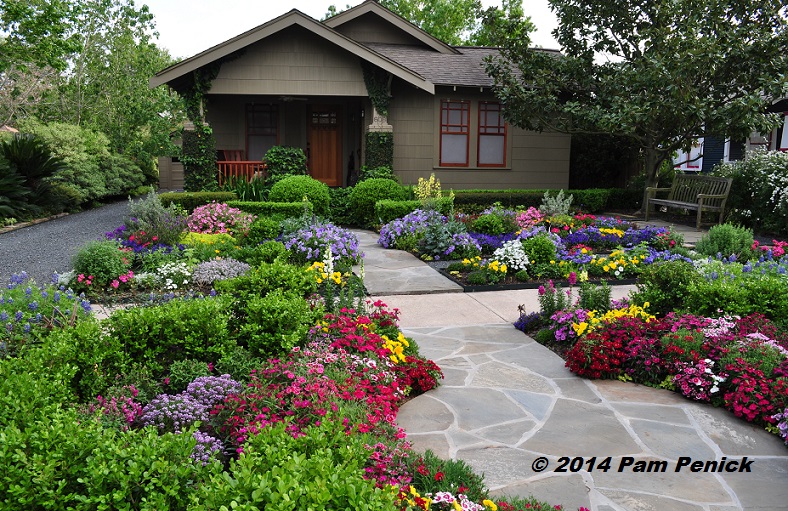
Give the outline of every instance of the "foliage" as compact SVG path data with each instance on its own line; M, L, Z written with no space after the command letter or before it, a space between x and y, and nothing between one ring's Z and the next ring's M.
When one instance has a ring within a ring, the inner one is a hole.
M28 199L31 192L25 185L25 180L5 161L0 160L0 189L2 189L2 194L0 194L0 219L8 218L21 217L25 216L26 212L29 208Z
M275 184L282 179L289 176L302 175L307 175L308 173L306 156L302 149L296 147L274 146L266 152L263 161L266 165L266 184L271 185Z
M262 201L266 200L269 189L263 178L256 176L250 180L243 177L232 177L228 179L222 184L221 189L226 192L234 194L234 198L243 201Z
M639 283L637 285L637 290L632 297L632 301L639 304L650 303L650 309L655 313L663 315L674 310L682 310L688 302L689 292L692 285L700 279L692 264L682 261L666 261L649 265L641 270Z
M381 178L373 178L361 182L356 185L350 195L349 202L349 209L356 225L363 227L367 227L376 223L378 219L374 218L375 203L380 200L403 200L407 198L407 193L404 188L392 180Z
M195 122L194 129L183 129L182 134L182 153L180 159L184 167L184 188L188 192L218 191L216 156L216 141L211 127L200 122Z
M210 376L211 365L199 360L185 358L173 362L169 368L169 375L165 380L167 389L171 392L180 392L186 389L189 384L197 378L201 377Z
M517 230L516 215L514 211L504 209L498 204L486 210L475 220L471 224L470 229L474 232L490 235L499 235Z
M540 306L540 315L544 318L550 318L558 311L564 310L568 308L571 302L571 291L562 289L560 285L555 286L551 279L546 287L541 284L538 289L538 299Z
M365 137L366 145L366 163L368 167L375 168L386 167L393 168L393 164L394 140L393 133L387 132L375 132L371 131L366 133Z
M360 182L368 179L377 178L381 178L390 179L394 181L398 181L391 167L389 166L382 166L372 167L365 165L360 170L358 181Z
M109 241L94 241L86 244L76 253L72 261L75 273L81 275L89 280L79 279L79 284L85 284L88 288L92 285L100 290L106 289L112 280L127 272L130 266L130 262L126 254L120 250L120 246L117 242Z
M328 216L330 199L329 192L329 187L325 184L309 176L288 176L283 177L274 184L269 193L268 199L273 202L296 202L303 201L305 197L313 206L314 213L321 216Z
M570 194L569 197L564 197L563 189L558 192L554 197L547 192L543 195L542 203L539 208L540 212L547 216L563 215L567 215L571 213L570 209L574 196Z
M169 208L171 204L175 204L179 208L190 213L197 207L214 202L226 203L231 201L235 201L238 198L234 192L221 191L223 192L169 192L159 194L159 198L162 204L165 208ZM239 207L233 204L232 207Z
M433 199L440 199L442 196L440 180L435 178L435 174L431 173L430 178L426 179L419 177L416 187L414 188L414 192L416 199L425 203Z
M187 223L186 217L176 204L172 203L165 208L157 194L152 191L145 198L135 201L129 198L129 214L125 223L128 240L132 235L140 243L150 242L168 245L177 245L183 232L185 231Z
M390 83L392 74L384 70L365 61L361 64L364 81L368 95L375 111L385 118L389 115L388 109L390 101ZM380 167L376 164L375 167Z
M243 246L254 246L267 241L272 240L278 237L280 233L280 222L274 218L266 217L258 217L251 225L245 235L238 238Z
M352 225L353 219L350 210L349 199L352 192L352 188L335 187L329 189L330 200L329 203L329 218L332 223L345 226Z
M248 263L253 266L260 266L264 263L269 264L273 262L277 259L286 260L290 254L281 242L270 240L253 247L248 247L239 251L238 256Z
M752 230L732 225L727 223L713 226L696 244L695 249L700 255L713 257L720 254L724 257L728 257L733 256L737 259L746 260L752 255L752 248L754 239Z
M238 208L259 217L270 216L279 216L287 218L298 217L302 216L305 212L311 215L313 211L313 206L311 202L297 201L299 202L257 202L229 201L228 205L232 207Z
M229 337L228 325L230 318L227 300L219 298L206 298L204 299L177 299L157 307L140 307L117 311L108 318L107 324L112 336L120 342L126 355L134 360L143 362L163 376L174 361L183 358L189 358L206 362L215 362L233 345Z
M548 235L544 234L539 234L522 240L522 245L525 252L528 256L532 264L545 264L556 259L556 248L554 243Z
M210 286L217 281L228 280L246 274L251 268L248 264L229 258L205 261L195 266L192 271L191 282L199 286Z
M548 129L569 133L604 133L627 137L645 152L646 186L656 186L660 165L674 153L706 134L722 138L745 139L753 130L767 134L779 119L765 112L773 98L784 97L784 79L774 74L775 62L784 67L787 57L781 50L788 42L788 18L780 2L752 5L731 1L698 3L686 0L665 3L611 4L585 0L549 1L560 23L555 33L562 50L560 59L552 53L529 48L528 28L518 21L501 23L496 35L502 49L500 58L490 59L486 65L509 122L525 129ZM738 63L719 70L717 65L721 60ZM680 34L671 28L681 26Z
M422 456L410 458L409 463L413 478L411 485L417 488L429 488L432 493L441 492L447 492L466 495L472 502L480 502L488 497L488 493L484 485L483 478L474 472L468 464L461 460L444 460L436 456L434 452L428 449Z
M27 207L40 211L61 212L60 205L53 202L54 197L51 192L51 179L64 169L64 160L54 155L41 139L32 135L23 135L17 134L9 141L0 141L0 153L10 166L24 181L24 185L29 191L27 198Z
M603 313L610 309L611 303L611 289L606 281L602 281L600 285L595 285L588 282L581 283L579 287L579 291L578 308L589 310L594 310Z
M275 289L264 296L256 296L242 304L238 304L239 309L237 313L239 317L237 340L250 351L253 356L277 357L287 352L292 348L302 342L307 332L323 314L321 308L312 308L297 291Z
M191 232L210 234L228 233L234 236L244 236L248 231L255 217L236 208L231 207L224 203L211 202L211 203L195 208L189 217L187 223L188 227Z
M762 150L757 150L748 153L744 160L723 164L714 169L714 175L733 178L733 183L727 206L729 212L728 221L739 222L748 227L780 235L788 235L788 154L780 151L769 152Z

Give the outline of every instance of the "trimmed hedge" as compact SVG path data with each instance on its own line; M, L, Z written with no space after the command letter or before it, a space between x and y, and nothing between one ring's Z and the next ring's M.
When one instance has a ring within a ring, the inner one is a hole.
M422 202L418 200L412 200L396 201L387 199L375 202L375 214L382 225L398 218L400 218L423 206ZM442 215L449 215L453 208L453 197L444 197L433 201L435 207Z
M287 218L296 217L301 217L304 213L313 214L314 208L311 202L262 202L236 201L229 201L228 205L258 216L271 216L276 215Z
M329 205L330 201L329 188L326 184L311 177L306 175L294 175L285 177L274 184L269 193L268 198L270 202L295 202L300 201L305 197L313 204L316 214L323 216L327 216L329 212Z
M465 213L477 213L498 202L507 208L524 207L540 207L545 191L555 194L558 190L530 190L509 189L505 190L456 190L454 204ZM581 210L587 213L599 213L609 209L636 209L638 200L636 197L642 196L642 191L635 191L615 189L584 189L565 191L565 195L573 195L572 208Z
M160 201L165 208L169 207L173 203L178 205L190 213L196 208L213 202L223 203L236 200L238 196L233 192L167 192L159 195Z

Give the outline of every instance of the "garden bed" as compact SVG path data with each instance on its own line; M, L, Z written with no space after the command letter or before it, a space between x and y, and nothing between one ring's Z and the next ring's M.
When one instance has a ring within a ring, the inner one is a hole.
M438 269L441 274L460 285L466 293L475 292L532 289L537 289L548 284L549 279L528 282L520 281L513 275L507 275L504 280L496 284L477 285L469 283L467 277L468 273L457 275L453 274L446 269ZM610 285L632 285L639 281L635 278L610 280L598 279L591 279L587 282L594 284L600 284L604 281ZM568 280L552 281L557 285L566 286L570 285Z

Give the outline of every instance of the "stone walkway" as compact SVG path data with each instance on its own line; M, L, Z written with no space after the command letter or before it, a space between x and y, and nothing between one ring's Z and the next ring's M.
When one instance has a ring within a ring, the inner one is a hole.
M536 290L461 293L442 281L443 277L411 255L377 248L374 234L359 232L366 255L365 278L372 296L401 311L401 326L406 335L417 340L422 354L438 363L446 376L442 386L404 404L397 419L418 451L432 449L438 456L464 460L484 476L494 495L532 495L573 511L583 506L593 511L697 510L716 511L751 510L788 510L788 450L777 437L750 425L726 411L697 403L671 392L618 381L581 379L568 371L560 357L510 326L518 316L517 306L524 303L528 311L538 310ZM707 462L723 463L723 472L702 471ZM684 241L692 244L701 236L688 227ZM614 297L625 296L632 288L628 286L614 286ZM449 289L438 291L430 286L434 280ZM395 261L394 268L386 267L386 261ZM750 471L737 471L742 465Z

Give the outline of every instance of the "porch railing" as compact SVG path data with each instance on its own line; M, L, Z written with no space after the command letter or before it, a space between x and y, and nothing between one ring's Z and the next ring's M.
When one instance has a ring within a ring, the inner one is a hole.
M217 161L218 173L218 181L220 188L225 183L235 181L239 179L250 181L254 178L266 178L265 164L260 161Z

